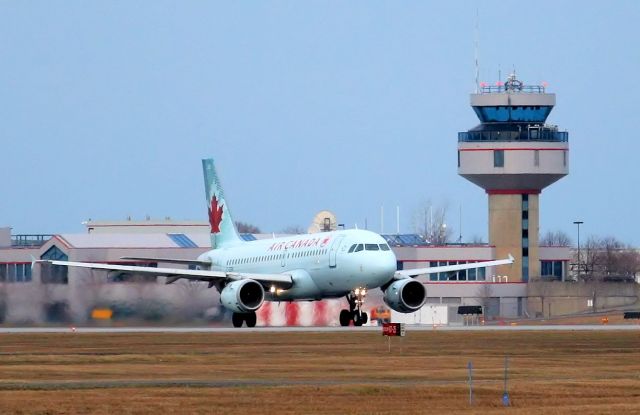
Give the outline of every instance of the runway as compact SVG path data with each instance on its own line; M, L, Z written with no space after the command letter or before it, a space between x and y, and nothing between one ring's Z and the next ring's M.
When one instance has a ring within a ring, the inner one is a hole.
M294 327L290 326L276 327L237 328L225 327L84 327L71 327L0 327L0 334L55 333L89 333L93 334L100 333L130 333L134 334L147 333L259 333L297 332L306 333L320 333L346 332L353 333L382 331L380 326L351 327ZM520 325L454 326L406 325L406 332L417 331L421 332L430 331L461 332L522 331L538 331L542 332L553 331L640 331L640 325Z

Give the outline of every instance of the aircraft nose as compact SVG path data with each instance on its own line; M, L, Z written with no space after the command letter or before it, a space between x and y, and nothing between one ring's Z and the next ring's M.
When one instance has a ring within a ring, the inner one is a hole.
M383 274L388 276L394 274L397 269L397 265L395 256L391 251L387 254L380 258L377 265L380 270Z

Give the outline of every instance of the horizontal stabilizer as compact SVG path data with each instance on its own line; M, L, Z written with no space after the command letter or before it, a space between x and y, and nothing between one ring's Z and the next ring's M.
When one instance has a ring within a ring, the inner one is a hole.
M172 277L167 277L165 284L171 284L175 282L181 278L180 276L170 276Z
M192 265L198 265L208 267L211 263L208 261L204 261L188 259L163 258L155 257L157 258L149 257L120 257L124 260L129 260L150 262L173 263L177 264Z

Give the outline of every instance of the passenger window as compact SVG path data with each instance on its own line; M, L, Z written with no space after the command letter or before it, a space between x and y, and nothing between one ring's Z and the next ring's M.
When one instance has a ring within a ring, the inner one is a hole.
M358 252L363 250L363 244L358 244L354 251L354 252Z
M368 251L378 251L379 249L379 248L378 244L365 244L365 249Z
M381 250L384 251L389 251L390 249L388 245L386 244L381 244L379 245Z
M356 247L356 244L353 244L350 248L348 252L348 253L352 253Z

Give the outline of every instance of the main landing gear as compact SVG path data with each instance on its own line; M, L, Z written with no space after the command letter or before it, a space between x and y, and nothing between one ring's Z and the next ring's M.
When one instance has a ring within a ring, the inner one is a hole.
M341 326L348 326L352 320L354 325L355 326L361 326L369 321L367 313L362 311L362 307L367 293L366 288L357 288L350 293L346 297L349 304L349 310L345 309L341 310L339 319Z
M242 327L244 321L248 327L255 327L257 321L256 312L250 312L248 313L233 313L232 318L232 322L234 327Z

